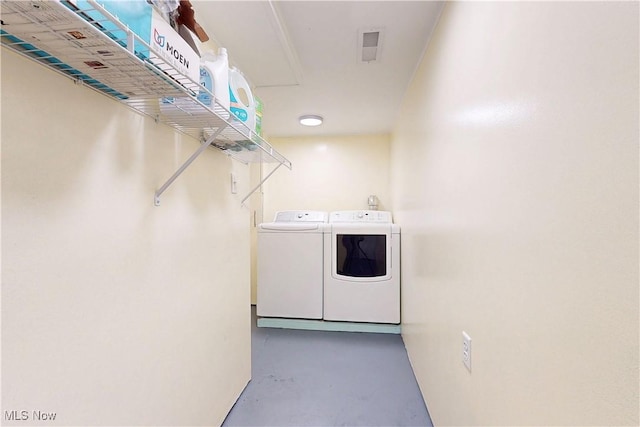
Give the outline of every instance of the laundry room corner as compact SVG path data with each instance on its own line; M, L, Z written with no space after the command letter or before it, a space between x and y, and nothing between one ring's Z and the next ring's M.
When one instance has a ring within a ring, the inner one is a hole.
M295 166L287 174L276 174L264 184L264 221L272 221L277 211L301 209L323 211L333 211L349 209L367 209L367 197L375 194L380 201L379 210L386 210L390 209L389 166L390 135L385 134L355 135L316 137L274 137L269 139L274 147L286 153Z
M350 426L640 426L640 0L584 2L397 0L285 1L179 0L0 0L0 401L1 426L288 426L311 427Z

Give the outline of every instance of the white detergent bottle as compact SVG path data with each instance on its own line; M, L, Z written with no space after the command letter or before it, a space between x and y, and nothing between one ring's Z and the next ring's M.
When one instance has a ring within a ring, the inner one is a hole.
M229 69L227 51L225 48L219 48L217 56L211 52L207 52L202 56L200 66L200 84L215 96L215 104L210 94L205 91L200 91L197 97L198 100L208 107L225 120L229 120L230 100L229 90L225 89L229 86Z
M230 110L238 121L242 122L251 132L255 132L255 125L256 121L255 114L255 101L252 92L248 83L240 71L233 66L229 71ZM250 132L247 132L248 137Z

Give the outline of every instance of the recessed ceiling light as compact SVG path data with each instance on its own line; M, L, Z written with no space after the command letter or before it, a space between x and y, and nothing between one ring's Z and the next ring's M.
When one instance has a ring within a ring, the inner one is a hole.
M318 126L322 124L323 123L323 119L321 116L317 115L304 115L299 117L299 121L301 125L308 126Z

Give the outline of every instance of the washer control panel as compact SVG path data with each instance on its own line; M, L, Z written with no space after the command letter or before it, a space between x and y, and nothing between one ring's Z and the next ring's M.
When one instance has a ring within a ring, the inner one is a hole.
M358 210L356 211L336 211L330 213L329 222L332 223L358 223L362 222L369 223L392 223L392 217L391 212L387 211L367 210Z
M324 223L328 222L328 213L321 211L278 211L275 216L274 222L309 222Z

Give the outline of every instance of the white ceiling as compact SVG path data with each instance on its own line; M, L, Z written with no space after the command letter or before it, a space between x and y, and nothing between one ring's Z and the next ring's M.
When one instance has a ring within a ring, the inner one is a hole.
M443 2L423 1L264 1L192 1L197 20L211 37L215 44L227 48L231 64L237 66L245 75L265 106L263 125L265 135L273 136L327 135L346 134L386 133L391 131L401 100L417 66L443 6ZM358 60L359 31L383 30L377 61L366 63ZM317 114L325 117L324 125L314 128L300 126L297 119L302 114Z

